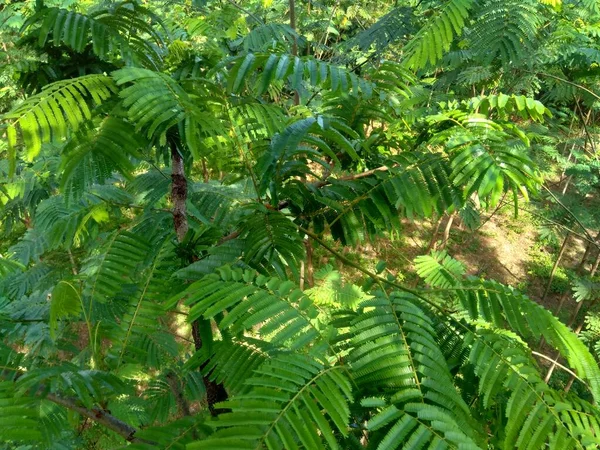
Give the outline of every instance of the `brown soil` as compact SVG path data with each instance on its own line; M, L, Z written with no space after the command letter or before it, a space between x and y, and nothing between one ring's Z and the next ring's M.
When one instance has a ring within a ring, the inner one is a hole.
M488 220L482 218L484 223L478 230L472 231L466 229L458 219L454 222L446 249L450 255L464 264L468 274L501 282L518 288L555 314L564 294L551 292L542 300L548 279L531 274L531 260L538 238L538 229L532 217L524 213L515 219L510 212L500 211ZM416 221L402 220L402 230L395 236L375 239L372 243L365 243L357 248L339 248L346 256L372 271L379 260L386 261L386 269L383 275L392 274L408 286L415 286L418 281L415 274L413 261L416 257L427 253L431 243L431 237L437 223L436 221ZM572 237L561 263L561 268L574 269L578 265L585 249L584 241L579 238ZM577 305L568 291L559 316L564 322L568 322L572 312ZM337 268L345 273L347 281L358 282L365 277L362 273L340 264ZM447 219L444 218L438 230L436 248L440 248ZM324 253L317 257L317 267L330 262L330 255ZM551 260L555 259L557 251L548 250Z
M450 255L464 263L470 275L475 275L496 280L505 284L516 286L527 279L527 262L530 250L535 242L536 234L534 226L526 226L518 228L507 226L507 218L495 216L486 223L477 232L465 232L458 236L452 237L448 251Z

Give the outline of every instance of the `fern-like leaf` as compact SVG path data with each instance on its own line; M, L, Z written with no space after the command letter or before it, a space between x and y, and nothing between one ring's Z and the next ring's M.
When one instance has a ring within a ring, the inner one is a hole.
M274 263L276 258L280 258L291 268L295 268L297 264L304 256L304 248L302 239L295 225L282 213L275 211L271 211L263 207L258 207L256 211L244 220L241 230L242 235L245 239L244 257L247 262L257 264L264 260L270 263Z
M75 79L60 81L48 85L39 93L28 98L16 108L1 118L8 123L7 134L9 147L14 149L17 144L17 130L19 130L27 151L27 156L30 160L37 156L41 148L42 143L61 140L69 135L69 127L74 131L78 129L81 124L92 117L91 105L98 106L111 97L116 90L113 80L105 75L87 75Z
M293 42L301 38L296 31L287 24L273 23L266 24L262 24L254 28L244 37L243 46L246 51L253 52L261 52L282 44L286 46L289 51Z
M318 311L313 303L291 282L256 274L252 271L226 266L218 270L219 274L209 275L191 285L184 291L171 299L167 304L167 309L182 299L191 307L188 316L190 322L200 318L217 320L220 329L228 332L235 336L249 330L253 330L259 336L276 346L296 349L308 347L323 341L322 330L318 329L314 320L318 315ZM225 317L220 315L227 311Z
M466 271L464 265L451 257L444 251L432 251L430 255L419 256L415 260L415 268L418 275L429 285L442 288L450 287L456 285L458 280L464 275Z
M343 68L311 58L301 58L285 54L281 55L275 54L270 55L249 53L245 56L236 59L228 74L228 90L235 93L240 92L250 80L250 86L255 84L258 95L264 94L272 83L280 81L289 81L291 89L297 90L301 89L303 83L307 82L312 86L322 86L334 92L338 91L345 92L352 90L355 94L360 92L369 97L373 91L372 83L359 77ZM260 78L253 76L257 73L261 73Z
M62 165L63 172L60 185L64 189L67 202L77 200L94 184L103 184L115 170L126 176L131 176L134 167L129 157L139 156L137 151L141 144L131 125L121 119L112 116L104 119L97 129L78 134L64 147L61 167Z
M462 286L457 288L457 294L463 306L472 319L481 319L490 322L499 327L509 327L523 337L527 339L539 339L543 337L549 344L558 349L578 375L589 383L591 393L595 399L600 398L600 369L590 352L577 336L549 312L522 294L512 288L493 281L487 281L480 284Z
M161 23L159 18L141 5L132 1L124 1L107 8L98 10L88 15L60 8L43 8L31 17L23 26L23 30L29 29L36 25L40 26L33 32L37 34L38 46L43 47L49 40L55 46L65 44L77 52L82 53L85 47L90 44L95 54L101 58L109 60L120 57L128 63L139 62L148 67L157 68L161 61L161 55L157 47L164 45L162 36L154 28L151 22Z
M78 316L81 312L81 299L79 294L72 284L61 280L55 287L52 292L51 298L50 315L49 323L51 336L55 338L58 319L59 320L70 315Z
M505 65L511 64L516 65L533 53L535 44L537 40L537 32L542 23L543 17L538 8L539 4L538 0L488 0L483 6L475 20L475 24L469 36L474 41L473 46L481 60L486 63L490 63L494 58L498 58Z
M359 307L358 313L352 324L350 361L355 381L367 395L372 394L374 398L368 397L362 401L363 406L378 406L382 409L369 420L368 429L385 431L378 448L387 449L410 449L418 443L433 448L437 445L473 449L481 448L475 443L482 438L470 418L470 410L454 386L452 377L440 350L435 341L435 331L430 320L420 308L407 296L396 294L388 295L378 291L374 299L365 301ZM376 382L378 390L369 389Z
M471 347L469 359L479 377L479 391L483 398L483 404L487 406L507 389L510 393L506 409L507 421L504 440L504 448L535 449L552 448L577 449L600 445L600 436L599 432L600 414L597 409L579 402L568 404L561 395L551 390L542 380L522 346L517 340L511 339L505 335L488 330L481 330L469 335L465 343Z
M2 381L0 384L0 419L2 426L0 429L0 441L7 442L40 442L42 435L39 425L39 410L36 406L36 401L30 398L16 395L14 384L12 381Z
M471 9L475 4L476 0L450 0L443 5L440 10L435 12L434 15L422 29L412 38L404 48L405 52L405 63L408 67L417 69L422 68L429 64L433 65L443 58L444 52L448 51L455 37L461 35L465 26L467 18Z
M336 435L345 436L348 432L350 410L348 404L351 399L351 385L343 367L335 366L329 367L306 356L283 354L261 365L248 380L249 392L221 404L233 412L220 415L215 425L220 429L206 440L188 445L189 449L208 449L247 448L249 443L253 448L287 448L334 449L339 448Z
M102 303L112 300L123 289L124 285L134 283L132 276L138 269L151 251L150 243L141 236L125 231L120 231L111 235L102 247L100 252L89 259L84 266L82 272L86 277L84 294L89 301Z

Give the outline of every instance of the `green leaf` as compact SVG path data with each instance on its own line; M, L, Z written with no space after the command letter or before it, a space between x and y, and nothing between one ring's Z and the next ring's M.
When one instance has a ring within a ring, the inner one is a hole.
M60 281L54 288L51 295L50 304L50 333L52 338L55 339L59 320L63 319L69 316L79 316L82 310L81 298L78 292L73 285L65 281Z

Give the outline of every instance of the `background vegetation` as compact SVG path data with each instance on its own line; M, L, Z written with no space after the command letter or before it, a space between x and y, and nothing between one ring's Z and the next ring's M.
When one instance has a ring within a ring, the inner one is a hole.
M600 263L598 120L600 93L600 4L595 0L495 0L395 1L227 0L95 2L26 0L0 3L0 336L0 446L7 449L166 449L423 449L595 449L600 445L600 324L597 270Z

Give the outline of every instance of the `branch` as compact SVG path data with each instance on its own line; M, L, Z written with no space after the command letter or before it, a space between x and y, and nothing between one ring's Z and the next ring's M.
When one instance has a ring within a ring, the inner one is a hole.
M338 180L348 181L362 178L367 177L376 173L377 172L385 172L389 171L389 167L385 166L381 166L361 173L345 176L338 178Z
M248 10L242 7L234 1L232 0L227 0L228 2L229 3L237 9L246 14L260 24L263 25L265 24L261 19L254 14Z
M576 104L584 129L586 136L587 139L590 144L592 151L592 155L590 156L595 156L596 152L595 146L592 138L587 126L587 120L584 116L583 112L580 105L579 101L577 101ZM587 151L584 143L584 149L587 153Z
M89 409L79 405L77 400L73 398L60 396L50 393L45 396L47 400L71 410L95 422L104 426L122 437L127 441L133 443L140 443L152 445L158 445L158 443L140 438L136 437L137 429L118 419L106 411L97 407Z
M536 351L532 351L532 354L539 357L544 359L550 362L554 365L560 368L574 377L589 389L589 385L584 380L577 376L577 374L571 370L550 357Z
M378 172L385 172L389 171L389 167L385 166L381 166L376 168L360 173L341 177L332 179L339 181L350 181L367 177L372 175ZM318 189L327 185L331 184L331 177L327 176L326 178L315 182L305 183L306 185L316 189ZM264 204L265 207L272 210L276 210L280 211L288 207L290 202L288 200L280 201L276 208L267 203ZM226 236L223 241L228 240Z
M600 96L594 92L582 85L573 82L568 80L551 74L540 72L536 72L525 70L525 72L539 76L542 76L552 78L558 81L560 81L578 88L590 94L598 100L600 100Z
M298 230L307 235L335 257L343 264L352 267L380 283L388 284L400 290L411 294L431 305L442 312L444 310L434 302L431 301L422 295L416 290L408 288L394 281L388 280L364 268L359 264L352 261L334 249L325 242L316 234L302 227L297 225Z
M575 221L580 227L583 231L588 240L595 243L595 240L593 236L591 236L587 229L578 218L567 206L563 204L557 196L549 189L546 186L542 185L542 188L562 207Z

